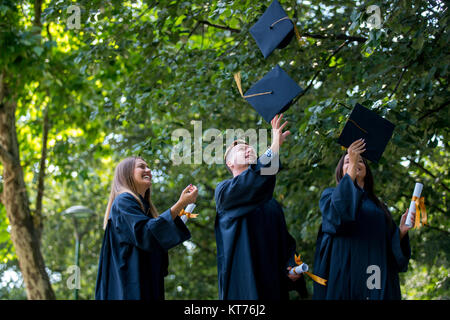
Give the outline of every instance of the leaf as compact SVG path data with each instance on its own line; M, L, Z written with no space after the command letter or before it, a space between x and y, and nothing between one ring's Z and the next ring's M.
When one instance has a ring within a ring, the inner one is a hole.
M33 51L39 56L41 56L44 50L42 47L35 46L34 48L33 46Z

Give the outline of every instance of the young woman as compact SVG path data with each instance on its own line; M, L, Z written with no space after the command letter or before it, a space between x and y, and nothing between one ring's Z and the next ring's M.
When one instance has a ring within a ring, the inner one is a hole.
M168 273L168 257L167 250L190 238L190 232L178 215L185 206L196 201L198 191L196 187L191 185L183 190L179 199L170 209L159 215L151 200L151 172L144 160L139 157L129 157L120 162L115 171L109 200L105 214L104 225L105 232L100 255L98 274L95 293L95 299L158 300L164 300L164 278Z
M401 217L400 228L396 226L387 208L377 197L374 193L374 183L371 171L366 160L360 156L365 150L365 141L361 139L352 143L348 149L347 153L342 156L337 166L335 174L337 187L324 189L319 204L322 215L322 223L317 240L314 269L315 274L328 280L326 286L314 283L314 299L353 299L366 300L401 299L400 287L398 273L406 271L410 255L409 239L407 233L409 229L405 224L407 210Z

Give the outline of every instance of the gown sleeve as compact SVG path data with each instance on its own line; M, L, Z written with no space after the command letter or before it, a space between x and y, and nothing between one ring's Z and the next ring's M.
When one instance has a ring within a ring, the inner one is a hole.
M319 206L322 213L322 231L332 235L345 232L346 228L351 226L356 220L356 216L359 208L360 202L363 192L360 188L356 186L348 174L345 174L339 183L336 188L329 188L325 189L321 196L319 203Z
M118 213L116 216L115 228L122 237L124 241L141 249L149 252L155 250L158 246L162 247L166 251L171 248L190 238L190 232L178 216L174 221L172 218L170 208L156 218L145 215L142 211L140 206L135 198L131 194L125 193L117 198L116 206Z
M392 222L394 226L391 238L391 243L392 253L394 257L394 260L396 264L398 272L406 272L408 267L409 260L411 256L411 251L408 233L400 240L400 231L393 221Z
M250 165L249 168L237 176L219 183L215 191L216 210L220 214L227 211L232 212L237 211L237 216L244 214L250 210L253 206L271 198L275 187L276 179L275 174L269 175L265 175L261 174L261 168L269 167L272 162L263 160L265 159L260 157L255 164ZM245 206L249 208L249 210L245 210ZM260 163L262 159L265 164ZM279 162L279 168L281 168L281 164ZM243 210L235 210L239 208Z

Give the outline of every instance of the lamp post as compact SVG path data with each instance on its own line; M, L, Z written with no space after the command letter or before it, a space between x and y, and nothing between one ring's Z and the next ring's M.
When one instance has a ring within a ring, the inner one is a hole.
M95 212L91 209L87 207L78 205L77 206L73 206L63 211L62 215L66 216L72 219L74 227L75 239L75 265L79 271L79 262L80 248L81 240L84 234L86 234L90 226L88 222L80 232L79 220L88 218L89 219L95 216ZM76 284L74 291L74 300L78 300L78 287Z

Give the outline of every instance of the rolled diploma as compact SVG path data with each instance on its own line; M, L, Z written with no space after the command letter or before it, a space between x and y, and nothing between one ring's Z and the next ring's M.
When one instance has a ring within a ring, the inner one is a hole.
M309 268L307 264L303 263L302 264L297 266L293 268L289 271L289 274L293 275L298 274L300 274L304 272L307 272ZM295 273L294 271L295 269Z
M407 217L405 224L406 226L411 227L412 225L411 219L414 214L415 216L416 210L416 208L415 201L411 200L411 201ZM413 198L415 195L415 197L420 198L423 187L423 184L419 183L416 183L415 186L413 194Z
M185 210L187 212L192 213L194 209L197 206L193 203L189 204L188 204ZM186 215L182 215L184 216L181 216L182 221L185 223L186 223L188 219Z

